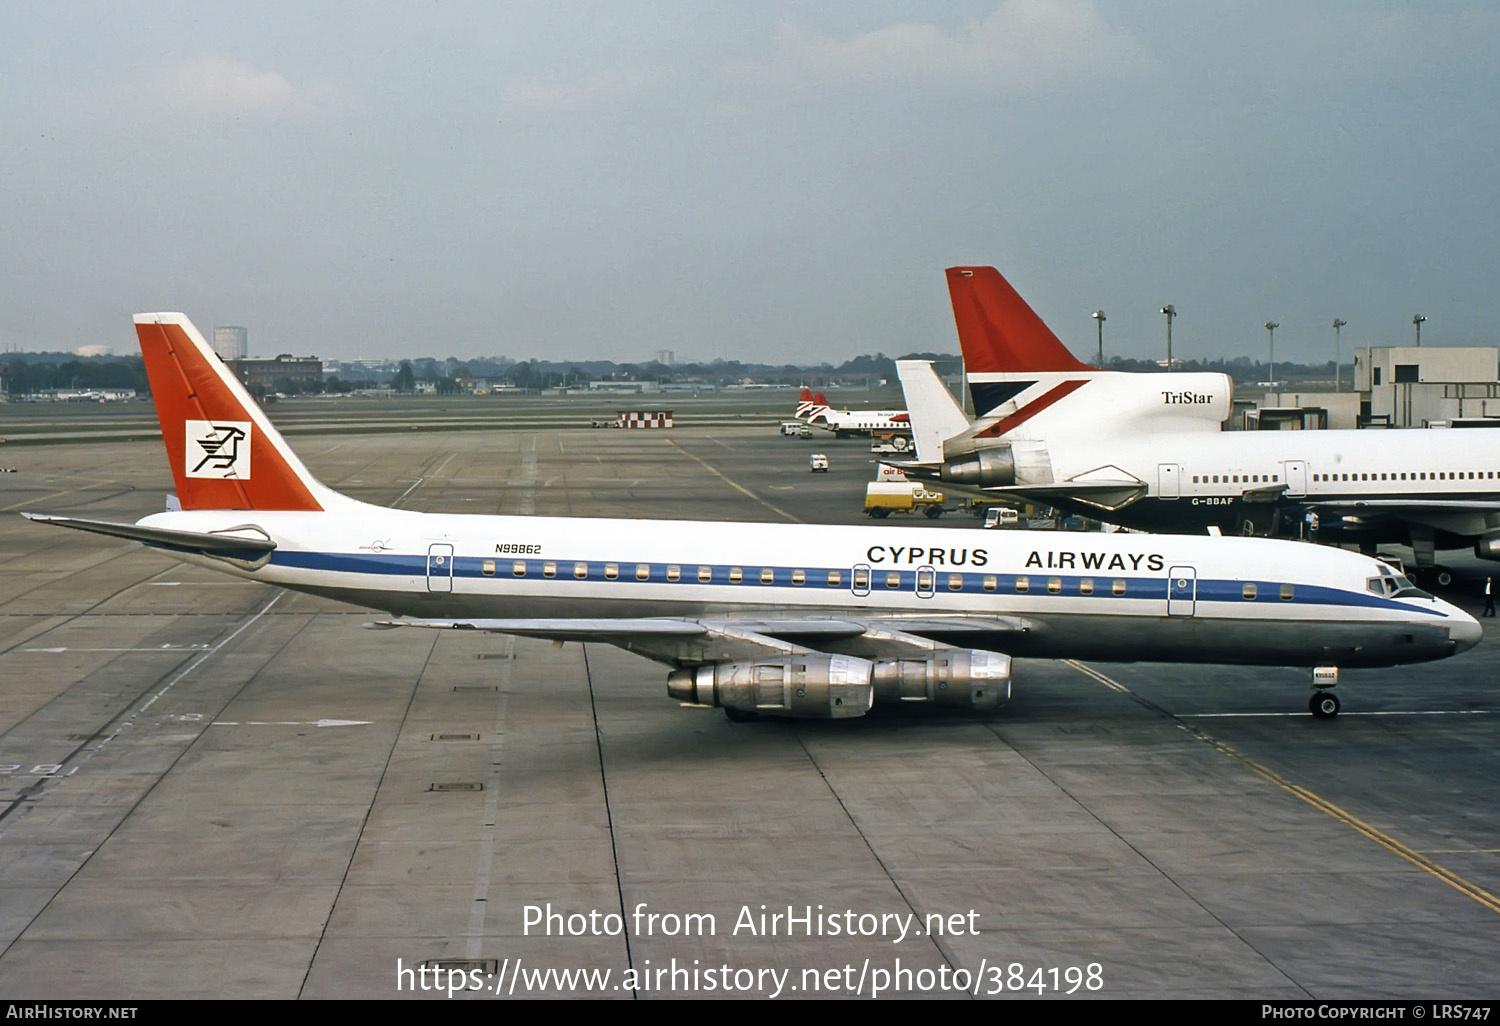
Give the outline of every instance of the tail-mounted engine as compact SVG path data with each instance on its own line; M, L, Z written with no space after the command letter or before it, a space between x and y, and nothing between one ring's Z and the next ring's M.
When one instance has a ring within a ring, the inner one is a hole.
M795 718L844 718L862 716L873 706L873 664L867 660L845 655L807 654L746 662L710 664L674 671L668 676L667 689L670 697L688 703L720 707L742 713L758 713Z
M1010 445L1002 444L977 450L967 455L946 461L939 469L939 478L946 482L982 488L1016 484L1016 461Z

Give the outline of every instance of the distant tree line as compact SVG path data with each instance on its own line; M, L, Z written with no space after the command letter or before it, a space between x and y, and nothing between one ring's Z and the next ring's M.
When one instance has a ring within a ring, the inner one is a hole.
M769 364L725 359L667 365L657 362L510 360L502 358L459 359L423 357L402 360L394 370L367 370L352 366L320 383L277 381L274 391L346 393L360 388L385 387L400 392L415 392L419 381L434 385L439 395L460 392L462 379L478 379L527 391L584 386L591 380L641 381L722 386L745 382L822 388L896 381L895 358L880 353L859 356L839 364ZM12 354L0 367L5 391L14 396L57 389L135 389L144 393L150 391L140 356L77 357L64 354ZM1243 356L1229 359L1179 361L1178 370L1221 372L1242 384L1269 380L1269 365ZM1334 376L1334 363L1304 364L1277 361L1277 378L1331 380ZM939 375L952 379L962 372L960 356L927 352L898 357L933 361ZM1109 370L1161 372L1158 362L1116 356L1105 361Z
M106 389L147 391L148 387L142 359L138 356L113 358L107 357L73 358L51 354L30 354L26 357L14 356L0 366L0 377L8 394L19 395L58 389Z

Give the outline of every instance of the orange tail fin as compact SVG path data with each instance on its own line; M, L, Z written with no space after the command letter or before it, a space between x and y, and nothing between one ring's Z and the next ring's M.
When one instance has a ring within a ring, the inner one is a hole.
M289 510L318 511L344 499L316 481L276 431L260 408L209 346L187 317L179 313L136 314L136 328L179 500L183 509Z

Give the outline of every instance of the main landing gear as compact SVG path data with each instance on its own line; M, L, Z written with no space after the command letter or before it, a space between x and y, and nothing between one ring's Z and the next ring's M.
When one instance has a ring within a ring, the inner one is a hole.
M1313 694L1309 701L1309 710L1315 718L1330 719L1336 716L1340 709L1340 701L1331 689L1337 684L1338 672L1337 667L1315 667L1313 671L1312 684Z

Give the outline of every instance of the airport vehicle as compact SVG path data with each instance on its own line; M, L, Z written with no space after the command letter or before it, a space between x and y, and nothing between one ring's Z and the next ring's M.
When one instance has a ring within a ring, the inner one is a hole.
M819 453L815 453L810 456L809 464L810 472L816 473L821 472L826 474L829 470L829 463L826 454Z
M781 428L781 435L802 438L811 438L811 431L807 424L799 421L783 422Z
M904 435L873 436L870 450L872 454L899 454L908 452L912 447L911 439Z
M838 718L864 715L878 699L988 711L1009 697L1012 656L1321 667L1313 711L1333 716L1339 702L1327 688L1338 667L1393 665L1447 657L1478 642L1479 623L1458 608L1417 590L1382 562L1341 550L1263 539L1114 536L1038 540L1016 531L986 535L928 529L422 513L374 506L341 495L315 479L183 314L152 312L134 318L178 495L167 510L128 524L28 513L29 519L137 541L176 558L236 576L388 612L382 626L480 630L541 639L612 644L668 665L667 694L685 704L723 708L732 717Z
M984 511L983 527L988 529L999 528L1013 528L1019 526L1019 513L1015 508L1000 506L991 506Z
M1368 431L1224 432L1221 423L1228 414L1229 379L1217 374L1140 374L1100 371L1079 363L993 267L960 267L946 272L978 417L971 425L929 367L926 384L908 384L908 374L921 374L908 360L902 378L914 422L934 419L938 427L917 428L918 462L904 467L909 475L943 482L947 489L1040 502L1126 527L1155 531L1199 532L1211 526L1227 533L1296 537L1305 533L1308 513L1317 515L1320 541L1356 543L1369 554L1382 542L1411 545L1418 568L1446 583L1447 572L1434 564L1436 550L1472 546L1477 557L1500 560L1500 429Z
M867 485L864 512L875 519L883 519L894 513L921 513L932 519L940 517L944 511L944 494L927 490L918 482L894 481L877 481Z

